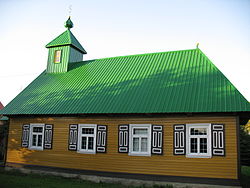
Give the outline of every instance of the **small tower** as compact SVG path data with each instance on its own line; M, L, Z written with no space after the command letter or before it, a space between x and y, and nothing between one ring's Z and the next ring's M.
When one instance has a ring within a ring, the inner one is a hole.
M49 52L47 66L46 72L49 73L60 73L67 72L68 70L68 65L69 63L78 62L83 60L83 54L88 54L75 37L69 29L73 28L73 23L69 17L67 21L65 23L65 27L68 29L49 43L45 47L49 49Z

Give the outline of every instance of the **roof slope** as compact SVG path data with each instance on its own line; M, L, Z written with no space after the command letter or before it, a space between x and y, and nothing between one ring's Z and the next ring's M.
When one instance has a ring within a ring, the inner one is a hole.
M0 102L0 110L4 108L3 104Z
M71 114L94 113L168 113L191 112L231 112L250 111L250 106L248 102L228 80L198 48L193 50L188 50L136 55L108 58L80 62L70 64L68 73L54 74L47 74L44 72L39 76L24 90L12 101L4 108L3 114Z
M87 52L85 50L78 41L73 34L68 28L67 30L53 40L45 46L48 48L57 46L70 45L74 46L76 48L82 52L82 53L87 54Z

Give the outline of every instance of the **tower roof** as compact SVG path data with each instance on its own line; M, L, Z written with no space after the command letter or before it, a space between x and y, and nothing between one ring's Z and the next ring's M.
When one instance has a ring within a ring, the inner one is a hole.
M50 42L46 45L46 48L49 48L59 46L71 45L72 46L83 53L83 54L87 54L87 52L85 50L75 37L72 32L68 29L67 30Z

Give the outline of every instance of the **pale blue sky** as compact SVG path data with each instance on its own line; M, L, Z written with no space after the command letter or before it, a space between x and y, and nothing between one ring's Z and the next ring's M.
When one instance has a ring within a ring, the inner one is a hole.
M72 31L88 53L83 59L88 59L154 52L189 49L195 48L197 42L201 43L200 48L227 77L250 102L250 0L244 0L155 0L104 0L45 0L41 1L33 0L0 0L0 7L1 28L0 33L0 50L1 62L0 77L1 85L0 100L5 105L23 89L41 72L46 68L47 58L48 53L45 45L65 30L63 25L68 16L68 7L72 4L72 20L74 24Z

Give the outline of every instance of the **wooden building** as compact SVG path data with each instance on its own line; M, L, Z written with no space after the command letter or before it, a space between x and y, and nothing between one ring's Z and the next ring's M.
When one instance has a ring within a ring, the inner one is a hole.
M2 104L0 100L0 110L4 108L3 104Z
M238 183L240 172L239 145L239 125L247 122L250 116L250 105L241 94L207 57L199 48L186 50L115 57L83 61L83 55L87 53L69 29L74 26L69 18L66 23L67 30L45 46L49 49L47 69L43 72L13 100L3 109L2 113L10 118L7 158L6 165L23 167L44 168L51 170L68 170L72 172L108 176L171 181L228 184L234 185Z
M8 127L8 117L4 116L0 113L0 166L3 166L5 163L6 158L7 144ZM3 104L0 101L0 110L4 108Z

